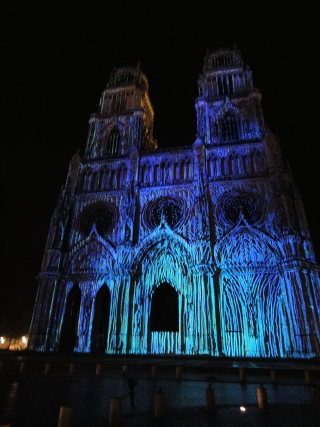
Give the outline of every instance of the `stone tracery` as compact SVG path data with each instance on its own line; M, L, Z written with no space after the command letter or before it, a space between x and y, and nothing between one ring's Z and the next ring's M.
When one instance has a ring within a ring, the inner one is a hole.
M310 357L320 354L320 291L319 268L316 264L301 198L290 173L283 165L277 139L265 128L261 104L261 93L253 86L252 72L243 66L240 52L236 47L207 53L198 83L199 94L196 103L198 137L192 146L159 150L153 136L153 110L148 94L148 81L139 66L114 69L100 102L99 113L91 116L84 159L77 153L71 160L66 184L62 191L52 218L45 255L39 279L40 283L30 333L29 348L41 351L61 349L61 337L66 334L69 311L66 307L69 295L75 294L81 301L74 351L89 352L97 347L97 329L92 333L95 315L100 303L99 290L107 288L110 302L107 331L102 332L105 351L110 354L199 354L258 357ZM159 289L171 289L178 302L178 327L165 331L151 326L151 313L153 297Z

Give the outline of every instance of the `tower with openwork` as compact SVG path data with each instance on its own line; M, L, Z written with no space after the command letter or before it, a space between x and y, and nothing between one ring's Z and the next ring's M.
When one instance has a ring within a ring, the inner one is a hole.
M153 110L148 94L148 81L139 66L114 69L100 100L99 113L91 116L84 158L78 152L71 160L67 177L52 218L39 280L38 292L30 331L29 348L39 351L105 352L111 354L171 354L258 357L285 357L308 358L320 354L319 316L320 312L319 268L315 261L302 201L289 169L282 161L278 141L264 124L260 91L254 87L250 68L244 67L239 50L235 47L207 53L198 83L199 95L196 100L197 136L192 145L167 149L158 149L153 136Z

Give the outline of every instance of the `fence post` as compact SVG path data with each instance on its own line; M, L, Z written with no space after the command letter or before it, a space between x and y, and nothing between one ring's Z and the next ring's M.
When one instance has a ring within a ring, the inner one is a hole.
M245 375L246 371L245 368L239 368L239 372L240 380L241 382L245 382L246 378Z
M157 374L157 366L152 366L152 378L156 378Z
M109 426L112 427L116 427L120 425L121 419L122 403L122 399L117 397L111 399L110 407L109 420Z
M275 369L271 369L270 372L271 376L271 380L273 384L277 382L277 371Z
M268 405L267 393L266 388L262 386L262 384L257 388L258 406L261 409L267 409Z
M211 384L210 383L208 387L206 390L206 408L207 412L211 412L209 413L215 412L216 408L215 395L215 390L211 388Z
M71 427L73 411L73 408L69 406L61 406L60 409L58 425L58 427Z
M155 418L163 418L165 415L165 393L163 392L161 387L159 387L159 389L155 396Z
M305 380L307 384L311 384L312 382L312 375L311 371L305 370L304 372L305 376Z
M181 380L182 370L182 368L180 367L176 367L176 378L177 380Z

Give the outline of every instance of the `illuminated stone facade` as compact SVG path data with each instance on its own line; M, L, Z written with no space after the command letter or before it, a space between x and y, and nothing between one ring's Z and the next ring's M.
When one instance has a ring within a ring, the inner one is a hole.
M199 96L196 100L197 138L191 146L159 150L153 136L153 109L148 96L148 81L139 66L114 69L100 100L99 113L91 116L89 133L84 158L77 153L71 160L68 175L52 218L39 283L37 298L30 333L29 348L40 351L106 352L112 354L205 354L214 356L309 357L319 354L319 318L320 306L319 269L315 261L302 201L288 167L283 165L277 138L265 128L260 93L253 85L252 72L244 65L236 47L207 53L198 83Z

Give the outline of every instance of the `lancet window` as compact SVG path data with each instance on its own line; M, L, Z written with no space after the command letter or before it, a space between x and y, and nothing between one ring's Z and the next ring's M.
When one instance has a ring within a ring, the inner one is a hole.
M108 141L107 148L107 155L116 155L120 154L121 143L121 139L120 132L118 129L114 129L110 134Z
M87 191L91 189L92 175L92 171L89 167L89 169L86 169L83 174L82 185L82 189Z
M189 179L190 173L190 161L188 160L184 160L181 165L181 171L182 179L187 180Z
M239 140L239 126L237 117L229 111L228 110L223 117L220 122L220 139L225 142L234 141L235 141Z
M100 175L99 186L100 190L104 190L106 188L107 184L107 179L108 169L105 167L101 170Z
M141 176L141 182L147 184L151 182L151 167L149 163L145 163L142 167L141 169L141 173L140 178Z

